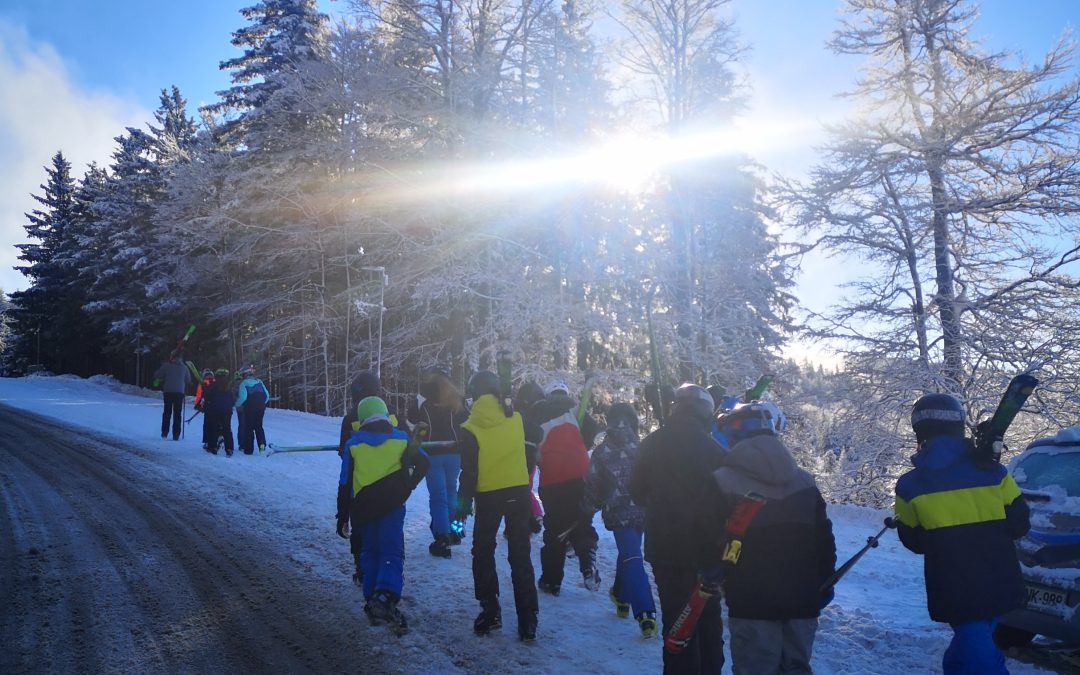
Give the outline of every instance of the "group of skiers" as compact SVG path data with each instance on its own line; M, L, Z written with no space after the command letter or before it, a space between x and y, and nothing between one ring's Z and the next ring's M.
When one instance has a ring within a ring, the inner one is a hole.
M664 673L719 673L725 661L719 594L727 600L732 666L735 673L808 673L819 614L834 598L836 549L826 505L812 475L799 468L779 436L786 422L775 403L725 400L693 383L675 389L666 419L658 429L640 440L638 413L631 401L608 406L603 441L588 454L600 427L571 396L566 382L524 383L512 399L497 374L482 370L471 377L464 396L443 372L430 372L404 418L389 413L376 374L363 372L352 385L353 408L343 420L339 448L342 459L338 493L337 533L348 538L370 623L406 633L408 623L398 607L403 585L405 502L422 479L428 483L433 556L450 558L472 515L472 571L479 612L472 627L479 636L502 627L502 610L494 557L500 523L504 522L518 635L522 641L535 640L539 613L538 591L559 596L568 549L575 553L586 589L601 588L593 516L599 509L618 551L614 582L607 591L619 617L635 616L642 636L665 634ZM897 483L896 519L902 544L924 556L930 618L951 624L955 635L943 659L945 673L1005 673L1004 658L990 639L996 617L1017 606L1023 593L1013 541L1027 530L1027 509L1014 482L1002 466L977 461L965 436L961 403L949 395L931 394L916 401L911 418L918 442L914 468ZM689 602L695 594L705 600L695 625L678 641ZM540 578L533 571L530 537L543 523ZM660 602L660 629L644 560L650 563ZM532 490L538 469L539 499Z
M223 448L227 457L232 455L236 444L244 454L252 455L257 447L261 454L266 451L266 438L263 426L263 419L270 396L265 384L257 377L254 366L248 366L238 371L232 379L228 368L204 369L197 383L194 404L195 410L203 415L202 436L202 448L215 456ZM164 408L161 425L161 438L169 438L170 419L173 440L180 440L183 428L183 406L187 390L194 379L192 373L197 371L184 357L183 350L174 350L155 372L154 378L163 391ZM234 409L237 414L238 425L235 444L231 420Z

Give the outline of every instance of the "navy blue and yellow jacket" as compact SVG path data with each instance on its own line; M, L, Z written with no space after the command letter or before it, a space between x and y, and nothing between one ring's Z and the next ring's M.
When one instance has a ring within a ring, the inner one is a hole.
M1023 597L1023 583L1013 540L1022 536L1029 529L1029 509L1012 477L1000 464L982 465L972 459L970 441L961 437L939 436L927 441L911 460L915 467L897 481L895 510L901 542L910 550L924 556L924 572L929 614L934 621L960 623L995 618L1019 606Z
M429 463L427 455L418 447L410 447L408 435L386 423L374 429L367 427L361 429L357 423L343 453L339 484L343 490L347 487L352 496L349 512L352 526L357 527L373 521L401 507L426 473Z

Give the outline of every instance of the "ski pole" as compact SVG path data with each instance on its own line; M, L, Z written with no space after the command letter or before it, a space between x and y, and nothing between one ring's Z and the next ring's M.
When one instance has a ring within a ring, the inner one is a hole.
M189 418L185 420L185 423L190 423L196 416L202 412L202 411L197 409L195 413Z
M885 532L896 527L897 523L895 519L891 517L887 517L884 521L884 527L875 535L867 538L867 543L855 554L829 577L822 585L819 593L824 594L842 578L858 561L870 548L876 548L879 544L879 539L883 536Z

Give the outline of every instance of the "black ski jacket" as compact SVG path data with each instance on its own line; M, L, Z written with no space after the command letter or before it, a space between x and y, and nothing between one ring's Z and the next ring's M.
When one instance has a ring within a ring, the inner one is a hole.
M836 561L835 543L825 503L812 476L798 467L787 448L773 435L760 435L740 441L731 449L724 466L714 472L715 489L710 496L710 520L724 522L737 504L747 493L756 493L766 500L751 522L742 540L741 554L736 565L726 570L723 589L731 617L770 620L814 618L819 615L822 601L820 586L833 572ZM712 552L720 556L723 534Z
M721 466L725 452L701 423L690 417L676 414L662 427L643 440L631 473L629 489L633 502L645 509L645 559L654 564L702 569L704 545L716 537L700 531L702 499L713 487L712 472Z

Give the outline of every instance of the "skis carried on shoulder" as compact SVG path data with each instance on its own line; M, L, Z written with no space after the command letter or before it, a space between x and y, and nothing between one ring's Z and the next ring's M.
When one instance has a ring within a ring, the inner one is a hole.
M999 463L1004 443L1004 434L1040 381L1029 370L1017 375L1011 379L997 407L991 417L979 423L976 427L974 440L976 456L980 459Z
M265 456L268 457L274 454L283 453L337 451L339 450L339 445L313 445L291 446L279 446L272 444L268 444ZM448 447L454 445L456 441L426 441L419 444L421 448L426 449L440 447Z
M668 653L677 654L682 652L694 635L698 621L707 604L719 593L724 574L736 565L741 554L742 538L765 502L762 496L749 492L741 498L734 508L725 525L722 562L720 566L721 575L705 579L700 578L691 593L684 608L679 614L664 637L664 648Z

